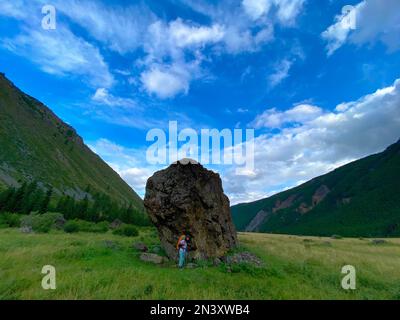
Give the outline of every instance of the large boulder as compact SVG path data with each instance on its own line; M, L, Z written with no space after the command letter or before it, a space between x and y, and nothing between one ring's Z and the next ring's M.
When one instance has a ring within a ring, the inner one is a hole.
M162 245L170 258L174 260L177 256L176 244L179 237L183 234L190 236L189 251L189 258L204 259L220 257L224 255L237 244L237 238L236 231L231 218L229 198L223 192L222 183L219 175L206 169L199 164L195 164L185 161L179 161L164 170L155 173L147 182L144 203L150 218L158 230Z

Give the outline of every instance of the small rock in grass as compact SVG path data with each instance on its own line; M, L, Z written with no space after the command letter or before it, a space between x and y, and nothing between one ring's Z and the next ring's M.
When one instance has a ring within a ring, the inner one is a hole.
M110 229L116 229L120 227L123 223L119 219L115 219L110 225L110 227L109 225Z
M135 249L141 252L146 252L148 251L148 247L142 242L138 242L133 244L134 249Z
M261 260L255 255L249 252L241 252L227 257L227 264L232 264L249 263L257 266L261 266L263 264Z
M220 258L215 258L213 261L213 265L216 266L218 266L222 264L222 262Z
M28 234L31 233L33 233L33 230L31 226L24 226L20 228L20 232Z
M193 263L189 263L185 266L189 269L192 269L197 268L197 264Z
M107 248L112 249L116 249L118 248L118 244L116 242L108 240L105 240L104 242L104 246Z
M387 241L382 239L373 239L372 242L372 244L377 245L379 245L387 243Z
M142 261L149 262L156 264L161 264L166 261L166 258L152 253L142 253L140 256L140 258Z

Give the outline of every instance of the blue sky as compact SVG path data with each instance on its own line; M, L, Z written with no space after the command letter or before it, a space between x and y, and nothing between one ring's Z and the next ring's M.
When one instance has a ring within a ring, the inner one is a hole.
M233 203L258 199L298 184L353 160L382 150L400 137L400 38L400 2L396 0L266 0L196 1L188 0L138 1L0 0L0 69L21 89L45 103L59 116L74 127L92 149L105 159L143 197L145 182L152 173L164 166L149 164L144 155L150 143L146 141L146 133L153 128L167 129L169 121L178 121L179 128L255 129L255 166L253 171L238 174L234 165L214 165L208 166L221 174L226 192ZM42 30L42 6L49 3L56 8L57 28L53 30ZM344 5L353 5L356 29L350 29L343 23L347 17L341 12Z

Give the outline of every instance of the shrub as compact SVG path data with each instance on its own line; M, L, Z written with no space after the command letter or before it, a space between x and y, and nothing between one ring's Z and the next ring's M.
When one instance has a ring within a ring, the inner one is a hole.
M79 226L79 224L75 221L68 221L64 226L64 231L68 233L75 233L80 231Z
M109 223L105 221L94 224L93 223L89 232L100 233L106 233L109 229Z
M113 234L120 235L120 236L135 237L139 235L137 228L132 225L123 225L117 229L113 231Z
M21 227L31 227L35 231L41 233L48 233L52 229L60 228L61 224L65 222L63 215L59 213L48 212L43 214L33 214L26 216L21 219Z
M6 228L9 227L13 228L20 227L21 221L21 217L20 215L6 212L0 214L0 225Z
M74 220L68 221L64 228L64 231L68 233L81 232L106 233L109 229L109 223L107 222L92 223L87 221L75 219L77 220Z

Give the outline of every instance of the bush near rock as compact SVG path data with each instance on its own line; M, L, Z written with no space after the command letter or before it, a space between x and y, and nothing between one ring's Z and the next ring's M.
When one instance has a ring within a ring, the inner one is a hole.
M189 251L189 258L200 259L208 259L225 255L230 249L235 247L237 243L236 231L232 221L228 196L224 194L221 180L218 174L206 169L201 165L179 161L168 168L155 173L147 182L144 202L148 215L157 229L163 248L170 259L176 259L177 255L176 244L179 237L183 234L190 236Z
M60 229L64 225L65 221L64 216L59 213L50 212L42 214L33 213L27 216L24 216L21 220L21 228L31 228L34 232L47 233L52 229Z
M72 220L73 221L68 221L64 226L64 231L67 233L75 233L80 231L79 228L79 224L77 222Z
M74 220L70 220L66 222L63 228L65 232L69 233L82 232L101 233L105 233L108 231L109 227L109 223L105 221L99 222L97 223L76 219Z
M123 236L131 237L135 237L139 235L139 232L137 228L132 225L123 225L113 231L113 234Z
M0 225L6 227L15 228L20 227L21 221L21 215L13 213L5 212L1 213L0 214Z

